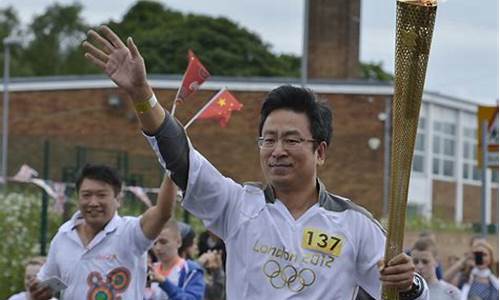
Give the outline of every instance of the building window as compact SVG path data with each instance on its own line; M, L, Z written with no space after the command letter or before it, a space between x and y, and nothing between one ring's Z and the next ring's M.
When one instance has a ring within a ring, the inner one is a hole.
M499 180L499 173L498 169L494 169L493 168L492 173L491 179L492 177L492 182L493 184L497 184L498 186Z
M478 146L477 137L477 132L476 128L469 127L465 127L463 130L463 179L473 181L481 181L481 173L477 166L477 144Z
M445 177L455 177L455 169L456 137L456 125L452 122L444 121L434 121L433 126L433 174Z
M425 146L425 134L426 118L421 117L419 121L415 143L415 147L412 166L412 171L420 173L424 173L425 169L424 168Z

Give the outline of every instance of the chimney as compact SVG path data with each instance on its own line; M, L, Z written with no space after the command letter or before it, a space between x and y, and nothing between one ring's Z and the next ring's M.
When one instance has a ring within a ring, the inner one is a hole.
M307 75L308 79L355 79L360 77L359 62L359 38L360 16L360 0L305 0L308 11L307 56Z

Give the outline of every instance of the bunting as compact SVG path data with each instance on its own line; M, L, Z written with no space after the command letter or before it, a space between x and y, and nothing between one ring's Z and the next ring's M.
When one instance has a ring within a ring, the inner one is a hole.
M35 177L38 177L38 173L36 170L25 164L23 164L20 168L16 174L15 176L11 179L15 181L26 182Z
M137 186L128 186L123 190L131 192L135 197L145 204L148 208L152 206L152 203L150 199L144 189L144 188Z
M30 166L23 164L15 176L6 179L9 181L24 183L30 183L39 187L48 194L47 195L55 200L53 208L55 212L62 214L64 210L64 205L68 200L66 192L68 186L74 186L74 183L56 182L37 178L38 172ZM122 190L131 192L134 196L148 207L152 207L152 202L148 196L147 193L159 194L159 188L148 188L137 186L125 186Z

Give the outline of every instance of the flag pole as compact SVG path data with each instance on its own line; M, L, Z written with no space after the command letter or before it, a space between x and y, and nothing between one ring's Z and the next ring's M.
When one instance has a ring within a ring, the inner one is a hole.
M174 117L176 108L176 104L179 99L180 101L179 96L180 91L182 88L182 83L184 80L184 75L181 83L181 88L180 86L176 94L171 110L171 112L170 112L172 117Z
M205 104L189 121L184 127L185 130L195 121L197 117L203 113L219 96L221 94L228 88L225 87L222 89Z
M179 99L179 95L183 85L186 75L187 71L189 68L190 62L191 64L191 59L189 59L188 65L186 70L182 77L181 84L177 92L170 112L172 117L174 117L176 108L177 101L182 99Z
M175 112L177 99L174 99L174 102L171 109L171 113L170 113L173 118L175 114Z

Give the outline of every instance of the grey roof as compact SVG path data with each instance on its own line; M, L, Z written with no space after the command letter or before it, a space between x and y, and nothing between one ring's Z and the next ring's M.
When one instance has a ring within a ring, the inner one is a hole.
M116 88L115 84L104 75L69 75L67 76L25 77L15 77L10 79L9 90L13 92L20 91L55 90L65 90L107 88ZM393 86L391 81L361 80L309 80L306 86L318 94L343 94L393 97ZM301 85L301 78L265 77L239 77L213 76L202 85L201 90L218 90L224 87L236 91L258 91L267 92L282 84ZM431 91L424 91L423 101L435 103L440 105L472 111L477 110L477 103L464 99ZM181 85L182 75L162 74L154 74L147 77L154 88L176 89ZM3 85L0 85L0 90L3 91Z

